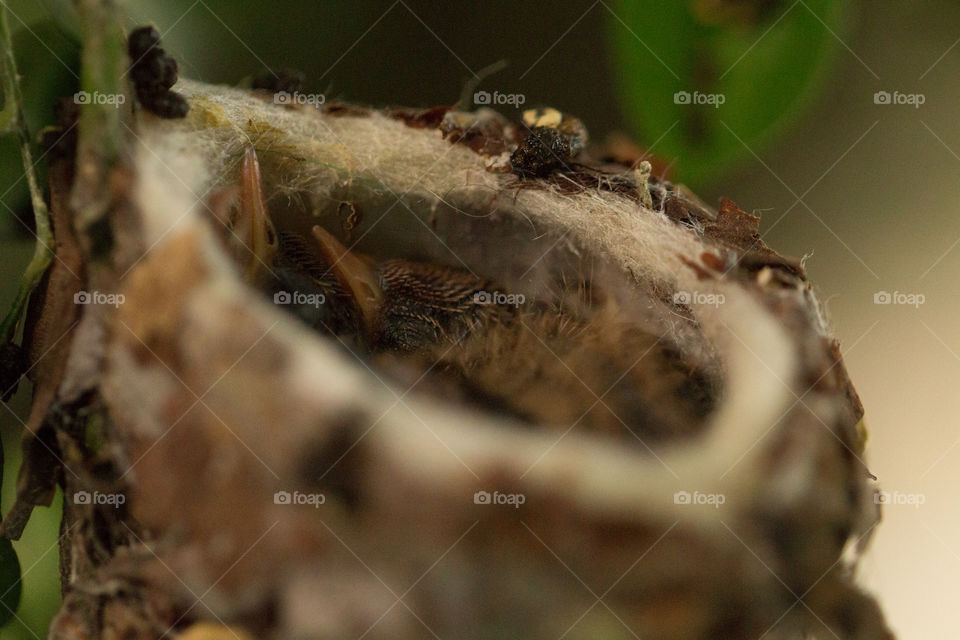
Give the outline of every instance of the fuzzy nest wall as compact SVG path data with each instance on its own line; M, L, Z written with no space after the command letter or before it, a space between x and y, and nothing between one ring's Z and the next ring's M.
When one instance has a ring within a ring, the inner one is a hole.
M58 313L54 300L79 289L123 295L122 302L62 309L80 320L63 350L63 376L45 401L73 419L44 435L65 459L65 603L50 632L53 638L133 637L410 638L713 638L892 638L874 601L854 585L855 564L879 517L858 428L863 412L800 263L776 255L759 240L757 219L725 200L716 212L677 187L603 158L540 178L521 178L510 171L510 156L526 132L487 109L471 115L447 109L375 111L346 105L278 106L270 94L181 81L177 87L191 105L187 119L166 121L141 110L124 114L124 162L111 174L108 222L78 230L72 242L86 257L85 278L45 293L43 314ZM307 236L316 223L370 263L393 259L438 266L523 298L522 309L492 326L518 327L508 340L477 324L460 337L480 355L430 351L428 366L390 350L363 351L348 337L313 329L249 280L230 249L238 234L222 217L251 147L259 160L267 206L276 230ZM66 192L75 170L66 157L51 170L58 255L72 246ZM680 399L649 361L661 357L696 373L700 404ZM536 415L580 415L584 419L547 425L504 407L513 402ZM123 505L78 503L71 497L80 491L124 496ZM645 431L618 410L640 404L657 429ZM471 380L470 393L452 392L443 372ZM537 389L537 377L557 377L553 395ZM646 383L608 395L622 379ZM45 434L39 416L28 444ZM298 496L323 496L294 505Z

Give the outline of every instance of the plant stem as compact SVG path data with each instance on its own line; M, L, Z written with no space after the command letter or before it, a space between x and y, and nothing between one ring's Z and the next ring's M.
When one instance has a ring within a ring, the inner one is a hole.
M78 130L77 175L71 194L71 206L75 212L75 228L85 230L102 219L109 207L109 191L106 185L108 173L117 162L121 147L121 110L118 105L93 102L81 105ZM92 95L99 94L114 96L122 94L124 73L128 63L122 17L122 3L108 0L81 0L75 3L79 14L83 37L80 78L82 90Z
M31 152L29 132L22 111L22 99L14 54L8 24L6 2L0 5L0 82L2 82L5 101L4 112L9 114L9 125L15 128L20 140L21 155L29 188L34 215L36 231L36 240L34 254L22 277L16 297L10 310L0 325L0 344L5 344L13 339L30 294L39 282L52 260L54 239L49 220L49 214L41 191L38 186Z

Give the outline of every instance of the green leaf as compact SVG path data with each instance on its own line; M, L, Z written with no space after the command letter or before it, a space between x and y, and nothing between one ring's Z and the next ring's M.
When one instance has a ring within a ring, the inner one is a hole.
M675 176L692 185L701 184L735 161L760 150L799 112L811 96L838 47L846 0L803 0L778 2L776 8L755 22L728 16L709 21L694 10L703 0L688 0L665 3L653 0L618 0L609 14L608 27L618 76L625 79L618 88L627 121L642 145L655 145L651 152L669 162L676 159Z

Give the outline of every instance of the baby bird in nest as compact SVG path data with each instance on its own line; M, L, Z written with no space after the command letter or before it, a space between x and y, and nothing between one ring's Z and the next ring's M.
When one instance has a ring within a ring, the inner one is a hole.
M298 274L306 265L310 280L334 302L325 312L325 331L356 331L374 363L403 380L429 378L422 387L448 399L453 395L473 405L508 414L529 423L565 430L574 428L634 439L644 444L695 433L711 409L714 392L712 381L657 336L624 322L613 309L598 312L587 321L541 303L508 306L489 303L490 291L503 291L490 281L460 269L399 259L376 261L351 252L322 227L312 228L317 250L311 254L301 241L281 235L281 250L289 242L298 265L289 267Z
M260 262L271 261L265 287L277 302L279 295L292 313L322 333L333 336L399 382L417 383L417 390L511 416L529 424L550 427L561 433L573 429L602 433L642 445L696 433L713 406L719 385L661 338L627 322L614 308L597 310L589 319L541 301L515 305L491 304L490 291L505 291L492 281L460 269L397 258L379 260L351 251L321 226L311 228L311 238L283 231L275 233L263 213L267 207L243 202L244 198L262 199L262 191L248 184L242 188L240 214L234 226L250 238L247 277L262 278ZM259 182L259 173L246 166L240 180Z
M491 310L475 303L474 298L488 283L465 272L451 268L399 259L377 261L348 250L332 234L315 225L311 231L314 241L313 246L300 236L284 232L279 233L280 248L272 286L274 295L287 291L309 292L323 296L323 303L295 305L294 313L315 329L352 338L368 352L394 351L413 354L433 345L461 339L489 318Z

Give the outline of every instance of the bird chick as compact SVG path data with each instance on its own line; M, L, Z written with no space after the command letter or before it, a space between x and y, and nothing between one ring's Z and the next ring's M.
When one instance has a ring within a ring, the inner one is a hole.
M562 431L575 428L646 443L695 434L712 408L716 392L715 383L659 337L627 322L613 309L599 311L586 321L538 302L514 307L480 303L480 294L499 289L494 283L462 270L399 259L377 262L352 253L321 227L314 227L313 233L323 259L329 266L317 281L354 312L374 362L404 378L430 377L425 387L437 389L438 394L448 399L451 379L472 404ZM397 360L396 353L408 354ZM387 351L391 356L377 357Z
M439 362L435 369L458 379L475 394L527 421L565 431L575 428L645 443L695 434L712 408L716 389L710 378L684 359L660 337L628 324L612 312L602 312L585 322L563 314L535 308L520 310L498 322L487 324L451 349L438 344L425 359Z
M495 282L462 269L398 258L380 260L352 251L321 226L313 226L310 238L285 231L275 232L267 210L255 151L246 151L240 171L239 205L228 219L228 245L252 284L266 282L265 289L308 325L327 335L334 335L349 349L397 380L416 380L419 389L447 400L454 397L480 409L506 414L532 424L567 431L593 432L645 444L696 433L713 406L720 386L694 364L687 361L662 338L628 322L618 310L609 305L594 310L588 318L564 308L538 301L513 305L491 304L490 293L506 291Z
M475 297L489 286L488 281L467 272L443 266L400 259L393 259L377 262L349 251L332 234L316 225L311 232L338 285L337 289L350 295L368 346L373 350L417 351L430 345L459 340L483 321L492 311L475 303Z

